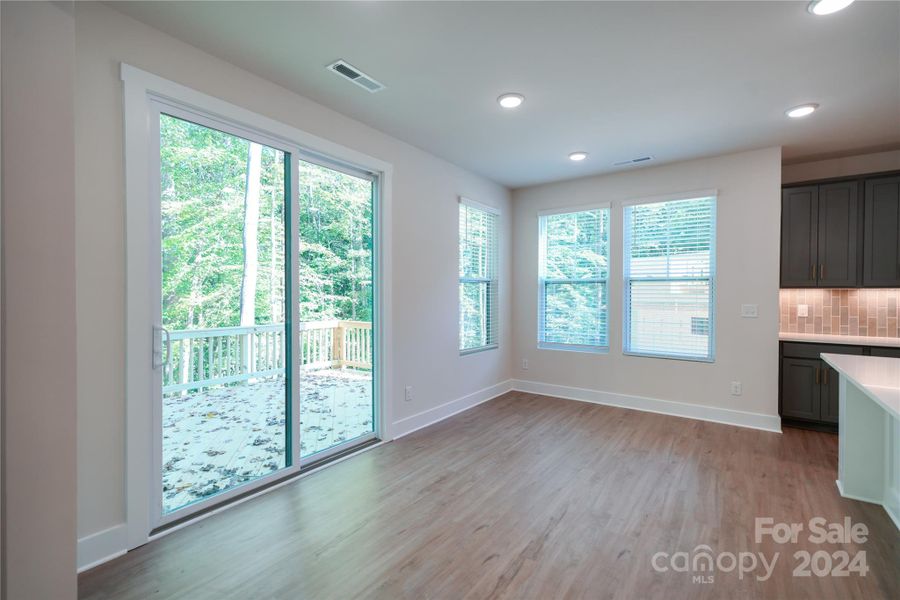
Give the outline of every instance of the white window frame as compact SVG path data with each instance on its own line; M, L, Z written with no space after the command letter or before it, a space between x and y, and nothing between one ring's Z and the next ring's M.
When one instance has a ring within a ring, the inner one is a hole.
M623 283L622 295L623 303L623 335L622 339L623 355L637 357L654 358L706 363L714 363L716 356L716 297L718 221L717 217L718 201L718 191L714 189L703 190L627 200L622 205L623 243L622 247ZM697 199L713 198L711 217L712 238L710 248L710 273L708 277L686 278L629 278L627 261L629 253L627 248L630 243L630 234L625 207L648 204ZM708 349L706 357L689 356L670 353L652 353L629 350L631 344L630 309L631 279L642 281L709 281L709 322Z
M392 389L391 318L391 221L392 165L235 105L123 63L121 67L124 97L124 136L126 192L126 503L126 549L135 548L154 538L177 529L180 525L155 533L154 528L168 521L157 514L157 476L154 430L149 424L155 423L159 370L151 371L152 356L159 343L151 327L159 311L158 270L160 256L152 239L159 234L158 173L158 122L160 106L165 105L194 122L258 141L291 153L293 168L302 160L335 168L334 160L355 175L359 171L369 172L375 177L374 233L375 269L378 274L374 292L375 340L375 434L382 440L393 439ZM300 469L310 461L300 458L297 442L291 466L254 482L253 487L243 487L215 496L217 502L252 492L254 488L293 476L301 476ZM292 199L296 199L297 177L291 177ZM281 484L275 484L258 493L265 493ZM296 223L292 223L292 238L296 237ZM292 239L292 248L298 248L297 239ZM298 396L295 392L291 397L296 404ZM294 415L300 414L294 405Z
M493 272L484 278L459 277L458 291L457 295L458 303L458 346L460 355L463 356L499 348L500 329L499 314L499 277L500 217L501 213L498 208L475 201L460 195L458 201L459 206L467 206L494 215L497 220L493 242L493 248L486 249L493 254L492 260ZM489 294L490 301L486 305L486 312L482 317L487 329L487 322L491 322L495 328L493 341L484 345L470 348L462 348L462 339L461 330L462 326L460 297L463 284L472 284L470 283L486 284L488 291L493 290L494 294ZM458 238L457 243L457 266L461 258L460 251L462 239ZM457 218L457 231L459 230L458 213Z
M610 203L595 203L591 204L554 209L547 209L538 211L539 252L538 267L539 271L538 294L538 314L537 345L538 349L583 352L599 354L605 354L609 352L610 323L609 314L609 287L610 255L612 240L611 223L612 217ZM589 212L595 210L607 210L607 222L609 226L607 245L607 278L583 279L549 279L545 277L546 241L546 217L556 215ZM607 328L605 345L569 344L543 341L542 336L544 331L546 288L546 284L567 284L574 284L587 283L593 284L602 283L606 285L605 307Z

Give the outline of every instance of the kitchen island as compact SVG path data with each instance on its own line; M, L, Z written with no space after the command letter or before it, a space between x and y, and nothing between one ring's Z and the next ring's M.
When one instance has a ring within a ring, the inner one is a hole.
M870 356L844 355L824 353L820 357L840 374L839 403L839 461L837 485L841 495L847 498L880 504L884 507L896 525L900 530L900 359Z

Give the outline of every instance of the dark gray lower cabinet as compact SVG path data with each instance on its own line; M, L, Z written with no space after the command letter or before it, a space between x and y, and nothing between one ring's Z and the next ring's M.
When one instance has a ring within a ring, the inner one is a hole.
M828 365L823 363L821 391L821 398L820 417L823 422L836 425L838 424L839 410L839 373Z
M831 431L836 431L839 421L839 374L820 358L822 353L900 357L900 348L879 347L793 342L781 342L780 409L783 425Z
M900 348L888 347L873 347L871 350L871 356L877 356L895 358L900 358Z
M782 358L782 399L781 416L785 417L816 421L820 419L820 406L821 394L819 376L822 361L811 359Z

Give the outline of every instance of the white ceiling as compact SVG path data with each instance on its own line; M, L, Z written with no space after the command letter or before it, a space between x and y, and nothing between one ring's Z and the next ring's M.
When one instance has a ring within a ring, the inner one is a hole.
M806 12L806 2L495 2L328 2L116 2L117 9L204 50L383 131L505 185L515 187L616 170L614 161L651 154L655 164L782 144L785 162L900 147L900 2L857 2L834 16L816 17ZM389 87L373 95L323 69L341 57ZM809 101L821 103L821 110L806 119L788 120L783 113L786 108ZM523 93L527 101L516 111L502 111L495 98L507 90ZM588 160L573 164L565 156L576 149L590 152Z

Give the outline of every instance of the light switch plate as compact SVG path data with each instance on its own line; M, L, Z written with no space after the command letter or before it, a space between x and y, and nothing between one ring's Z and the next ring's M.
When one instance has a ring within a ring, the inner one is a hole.
M797 316L800 317L808 317L808 305L804 304L800 304L798 305L797 306Z
M758 304L741 304L741 316L744 318L758 318Z

